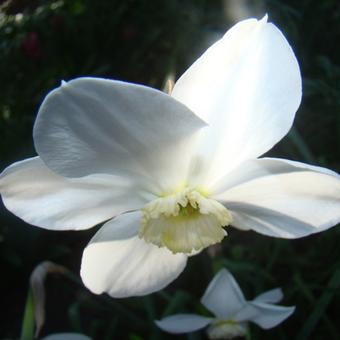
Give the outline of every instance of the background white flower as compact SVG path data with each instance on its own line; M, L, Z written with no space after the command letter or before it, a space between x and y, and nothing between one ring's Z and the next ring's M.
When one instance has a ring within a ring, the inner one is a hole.
M96 78L79 78L63 84L47 95L39 110L33 133L34 141L38 156L15 163L4 170L0 176L0 190L5 206L28 223L51 230L82 230L108 220L92 239L83 254L81 276L86 286L95 293L106 292L115 297L149 294L166 286L182 272L189 255L222 240L226 233L224 227L230 224L242 230L254 230L265 235L288 238L300 237L325 230L340 221L340 182L337 174L327 169L281 159L257 158L271 148L289 131L301 99L301 79L298 64L291 48L281 32L265 18L261 20L251 19L240 22L228 31L223 38L208 49L184 74L176 83L171 96L141 85Z
M241 336L245 336L248 330L247 322L252 322L264 329L273 328L282 322L294 312L295 307L286 307L274 305L284 297L280 288L274 289L261 294L251 301L247 301L234 278L229 271L223 269L218 272L210 283L201 299L201 303L216 316L214 317L205 317L193 314L180 314L169 316L154 322L163 330L172 333L183 333L196 331L209 325L207 332L209 339L230 339Z

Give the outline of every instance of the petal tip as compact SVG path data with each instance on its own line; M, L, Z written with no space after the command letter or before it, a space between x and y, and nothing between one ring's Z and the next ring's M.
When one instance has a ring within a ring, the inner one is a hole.
M261 23L266 24L268 21L268 14L266 13L261 20L258 21Z
M162 320L154 320L154 322L158 327L162 329Z
M289 313L288 317L289 316L292 315L295 311L296 310L296 306L290 306L286 308L290 308Z

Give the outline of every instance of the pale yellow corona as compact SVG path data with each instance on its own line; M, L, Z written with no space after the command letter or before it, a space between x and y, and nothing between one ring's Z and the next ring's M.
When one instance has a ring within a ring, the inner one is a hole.
M247 332L247 327L246 323L239 323L232 320L217 320L211 324L207 330L207 332L208 338L212 340L217 339L230 339L242 337L246 336Z
M139 231L139 237L144 239L146 242L154 244L160 247L166 247L174 253L191 253L205 248L210 245L220 242L227 234L223 227L227 226L231 223L232 219L230 212L221 204L215 200L208 198L202 191L187 187L180 191L156 199L144 206L141 227Z

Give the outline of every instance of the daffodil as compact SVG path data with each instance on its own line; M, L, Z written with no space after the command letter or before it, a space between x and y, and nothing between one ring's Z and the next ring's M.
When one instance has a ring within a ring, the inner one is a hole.
M252 229L262 234L276 237L295 238L322 231L338 223L340 219L340 182L337 174L327 169L286 160L258 157L273 147L289 131L301 99L301 80L298 63L290 46L280 31L264 17L261 21L250 19L238 23L204 53L177 81L170 95L145 86L99 78L80 78L65 82L48 94L40 107L33 130L34 143L38 156L15 163L4 170L0 177L0 190L5 206L28 223L51 230L83 230L106 221L87 246L82 257L81 276L86 286L96 294L106 292L115 297L145 295L165 287L179 275L186 265L188 257L213 244L220 242L227 234L227 227L232 226L244 230Z
M283 295L280 287L261 294L251 301L246 300L240 288L231 273L224 269L218 272L209 285L201 299L201 303L211 312L216 316L214 317L208 317L192 314L179 314L166 317L160 321L155 321L158 327L165 331L176 334L181 333L193 332L204 328L208 326L207 333L209 339L230 339L245 336L248 331L248 323L252 322L264 329L269 329L275 327L291 315L294 311L296 307L290 307L278 306L274 304L282 300Z

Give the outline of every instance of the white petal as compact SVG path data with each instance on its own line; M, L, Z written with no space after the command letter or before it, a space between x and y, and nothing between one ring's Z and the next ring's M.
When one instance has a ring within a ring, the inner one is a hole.
M338 177L339 175L335 172L329 169L318 166L311 165L295 161L285 159L273 158L261 158L244 162L237 167L236 169L229 173L226 170L224 177L209 188L209 192L212 196L219 197L232 188L255 180L265 176L304 171L318 172L331 175Z
M267 329L275 327L289 317L294 311L296 307L289 307L277 306L269 304L258 302L248 302L247 306L243 309L236 315L235 320L240 322L251 321L257 324L262 328Z
M190 67L176 83L172 93L175 98L183 103L209 124L209 128L202 130L202 142L195 165L196 171L203 176L203 184L210 184L245 160L255 158L272 148L289 131L301 99L301 78L298 63L292 50L285 38L277 27L266 21L266 17L259 21L252 19L242 21L230 29L223 38L212 46Z
M193 332L203 328L210 324L214 319L210 318L197 315L191 314L178 314L172 316L166 317L161 320L156 320L155 322L159 328L167 332L176 334L181 333Z
M276 237L295 238L326 230L340 222L340 177L329 170L301 163L267 158L244 163L240 168L227 175L225 181L220 181L220 189L214 188L213 198L219 200L233 213L233 226L242 229L252 229L263 234Z
M187 258L184 254L173 254L165 248L159 248L151 244L147 244L136 236L140 225L140 221L142 214L139 212L131 212L119 216L108 222L98 231L85 249L83 255L81 269L81 276L84 283L92 292L99 294L106 292L113 297L122 298L122 297L146 295L161 289L168 285L171 282L182 272L186 264Z
M206 124L183 105L171 97L159 91L144 86L98 78L78 78L62 85L48 94L41 106L34 127L34 139L37 152L49 168L62 175L69 177L78 177L94 173L129 174L162 183L174 178L183 180L188 162L187 154L193 133Z
M268 303L276 303L280 302L283 298L283 293L281 289L280 288L276 288L265 292L257 296L253 301L257 302Z
M308 164L296 161L284 159L274 158L261 158L261 160L265 160L268 162L272 161L276 161L281 162L280 166L281 170L284 165L285 162L287 166L285 168L288 173L290 169L292 168L287 165L290 165L301 169L302 170L309 170L335 176L336 176L340 177L338 173L330 169L319 166L313 165Z
M219 318L222 319L227 319L232 316L236 313L243 307L246 302L242 292L239 287L233 276L225 269L221 269L215 276L209 285L201 299L202 304Z
M119 176L99 174L73 179L68 179L55 174L46 167L38 156L13 164L4 170L0 176L0 190L5 207L22 219L31 224L48 229L65 230L72 229L77 230L86 229L106 220L120 213L128 210L137 209L147 203L147 197L143 197L143 192L133 183L133 179L123 178Z
M59 333L55 334L49 335L41 339L42 340L92 340L89 337L82 334L74 333Z

